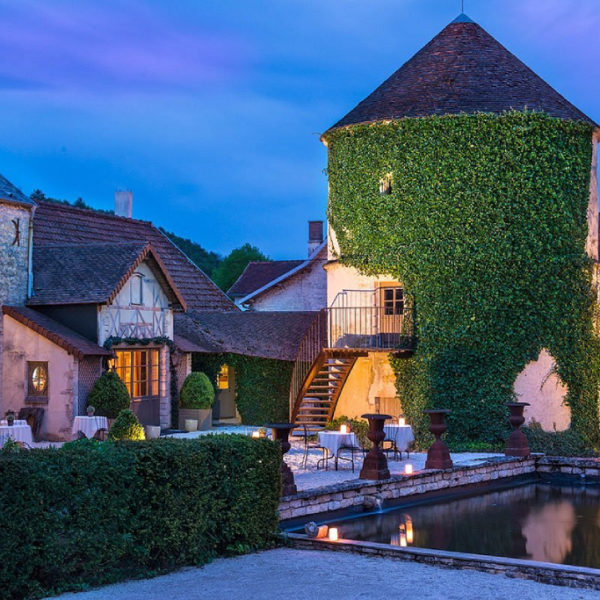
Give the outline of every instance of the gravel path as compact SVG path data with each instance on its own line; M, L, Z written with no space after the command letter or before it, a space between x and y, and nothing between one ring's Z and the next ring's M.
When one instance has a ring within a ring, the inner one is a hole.
M346 600L382 598L401 598L425 600L560 600L599 600L600 592L560 587L473 571L444 569L415 563L322 551L307 551L291 549L277 549L228 559L218 559L202 568L186 568L172 574L151 579L122 583L83 593L62 595L54 598L62 600L202 600L266 599L281 597L291 600Z

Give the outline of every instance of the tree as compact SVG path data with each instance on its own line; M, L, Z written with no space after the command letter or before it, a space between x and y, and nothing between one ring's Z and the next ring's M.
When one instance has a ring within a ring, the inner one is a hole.
M247 243L242 246L232 251L220 264L215 270L213 274L213 280L225 293L239 277L250 261L265 261L269 259L256 247Z
M96 380L88 396L87 405L94 406L96 414L110 418L116 418L121 411L128 408L130 404L130 398L129 393L125 385L115 371L106 371Z
M167 236L187 257L211 278L222 259L216 252L205 250L201 245L187 238L181 237L160 227L161 232Z

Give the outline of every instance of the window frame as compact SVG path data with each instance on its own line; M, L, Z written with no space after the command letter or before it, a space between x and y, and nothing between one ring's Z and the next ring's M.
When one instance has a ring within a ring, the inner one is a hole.
M131 276L129 285L130 297L130 305L135 306L143 306L143 275L140 273L135 273ZM134 290L136 285L140 285L137 291L139 294L139 302L134 301Z
M49 393L49 365L48 361L27 361L27 397L28 401L41 402L47 402ZM41 390L37 390L34 385L33 378L35 370L40 368L43 369L45 373L45 387Z
M115 356L113 367L116 373L126 386L132 401L139 401L150 398L160 398L161 386L161 355L160 348L148 347L150 348L114 348ZM121 366L119 355L128 356ZM153 356L157 358L153 362Z

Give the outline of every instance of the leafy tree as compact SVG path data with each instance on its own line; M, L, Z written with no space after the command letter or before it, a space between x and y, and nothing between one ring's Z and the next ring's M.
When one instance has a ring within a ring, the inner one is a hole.
M187 238L180 237L174 233L167 231L161 227L160 229L181 251L185 253L187 257L210 277L211 277L222 260L218 254L212 251L207 251L199 244Z
M229 290L233 284L239 277L250 261L265 261L269 259L256 247L247 243L239 248L235 249L222 261L213 274L213 281L224 291Z

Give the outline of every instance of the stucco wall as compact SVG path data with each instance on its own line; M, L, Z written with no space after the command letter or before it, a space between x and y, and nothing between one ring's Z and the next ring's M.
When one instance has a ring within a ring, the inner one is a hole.
M153 337L167 337L173 340L173 318L168 299L147 263L143 262L135 271L143 276L143 305L131 305L131 284L134 279L134 274L125 284L112 303L101 308L98 318L98 342L101 346L110 336L123 337L148 338Z
M27 390L27 361L41 361L48 362L49 382L48 403L42 406L45 410L41 433L44 438L58 440L70 440L73 417L78 405L78 360L61 348L5 314L3 318L4 326L4 358L1 384L3 399L1 412L11 409L18 413L19 409L26 406L25 401Z
M327 275L323 268L326 258L326 251L324 247L312 264L303 270L262 293L250 301L250 309L256 311L318 311L326 306L326 297Z
M352 418L370 412L378 412L395 416L402 413L400 400L396 396L395 377L387 353L377 352L358 359L353 368L343 389L337 404L334 418L343 415Z
M531 404L526 409L524 415L527 423L534 421L540 423L545 431L562 431L569 427L571 418L570 409L563 401L567 390L555 371L555 362L553 358L546 350L542 350L537 360L529 363L516 379L514 389L518 401L527 402Z

